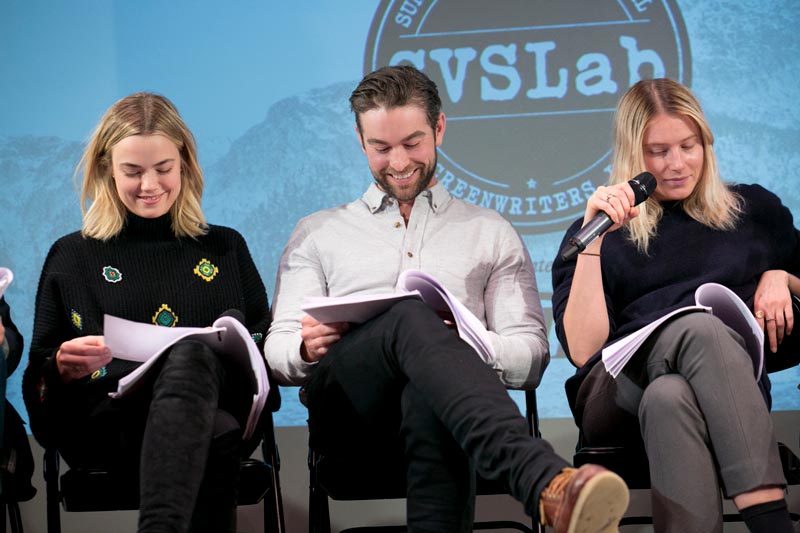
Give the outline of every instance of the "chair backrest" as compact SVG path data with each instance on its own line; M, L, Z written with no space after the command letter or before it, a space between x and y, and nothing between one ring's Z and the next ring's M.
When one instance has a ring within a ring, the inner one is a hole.
M31 483L34 471L34 461L27 433L24 422L11 403L7 400L3 400L0 404L0 412L4 412L4 426L0 443L0 500L7 502L20 502L27 501L33 498L37 492Z
M330 519L328 499L349 501L358 500L372 500L404 498L406 493L405 476L405 468L401 457L383 457L379 465L354 464L349 460L343 461L336 457L324 455L309 447L309 533L330 533ZM533 522L529 525L514 521L476 521L474 529L511 529L530 533L543 530L539 524ZM535 390L525 391L525 409L531 435L540 438L540 432ZM476 481L476 495L508 494L508 489L502 482L483 479L479 475ZM369 528L387 532L406 530L403 524Z
M60 457L57 448L46 448L44 454L44 477L46 485L47 533L61 533L61 507L68 512L134 510L139 508L137 483L129 479L122 479L113 472L94 469L72 468L63 474L59 473ZM264 531L270 533L284 533L285 527L279 474L280 464L271 413L265 413L262 422L264 426L261 447L263 459L249 458L242 461L238 492L238 505L253 505L263 501L263 511Z
M4 399L0 406L0 411L4 416L0 423L0 458L0 533L5 533L7 517L12 533L23 533L23 528L19 506L19 502L31 500L35 495L37 491L31 483L34 470L34 461L24 422L9 401ZM0 360L4 359L0 353ZM5 361L0 361L4 365Z

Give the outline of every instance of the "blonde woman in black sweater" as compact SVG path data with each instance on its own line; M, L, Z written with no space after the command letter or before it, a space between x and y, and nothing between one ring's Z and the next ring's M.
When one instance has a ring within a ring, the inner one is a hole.
M228 531L235 531L235 490L241 456L250 452L255 444L241 442L248 404L238 372L225 366L209 347L194 341L179 342L167 354L148 386L129 397L113 401L108 395L137 364L114 359L103 341L103 314L165 326L209 326L220 314L235 308L244 315L245 325L260 348L271 319L265 289L242 236L232 229L206 224L200 205L203 185L194 139L171 102L162 96L142 92L121 99L105 113L91 139L79 166L84 175L81 198L83 228L56 241L46 258L38 289L29 367L24 374L24 395L34 435L43 446L57 445L67 464L115 469L126 475L140 475L140 531Z
M766 367L796 365L796 355L777 354L779 345L786 347L796 338L791 293L797 289L800 266L800 240L790 212L774 194L757 185L732 184L722 181L713 147L714 137L698 100L688 88L670 79L640 80L625 93L618 106L615 121L613 169L608 186L600 186L588 201L585 215L567 230L564 243L598 212L605 212L616 224L571 261L556 258L553 265L553 314L561 346L578 370L566 383L568 398L584 442L593 446L620 446L646 452L650 471L654 528L657 533L721 533L723 526L722 494L733 500L751 532L788 532L792 530L784 494L785 482L769 412L769 380L765 371L758 376L741 337L711 313L686 313L668 319L644 342L619 375L612 377L601 362L602 348L675 310L693 304L695 289L706 283L724 284L745 301L766 333ZM653 174L658 185L647 201L633 207L634 194L626 180L644 170Z

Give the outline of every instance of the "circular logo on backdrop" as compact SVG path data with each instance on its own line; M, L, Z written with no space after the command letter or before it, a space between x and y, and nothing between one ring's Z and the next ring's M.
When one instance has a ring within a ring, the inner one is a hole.
M523 0L383 0L374 16L366 48L364 70L368 73L384 65L411 64L423 71L438 85L448 127L439 155L437 178L455 197L499 211L523 233L542 233L561 230L583 213L586 199L598 185L605 183L609 172L613 114L620 96L641 78L668 77L689 85L691 60L685 26L674 0L561 0L554 2Z

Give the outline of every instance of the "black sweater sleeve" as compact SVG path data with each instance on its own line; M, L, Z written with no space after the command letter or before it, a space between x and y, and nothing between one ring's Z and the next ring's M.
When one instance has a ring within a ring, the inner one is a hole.
M262 351L265 336L271 322L271 315L265 286L255 265L245 240L239 233L232 230L235 237L237 258L240 272L239 273L243 294L243 303L247 327L258 347Z
M63 388L55 363L55 355L62 342L74 337L69 324L65 323L59 283L59 278L65 274L56 264L59 253L59 242L56 242L49 251L39 282L36 299L34 327L29 354L29 362L23 376L23 396L30 421L32 431L40 443L46 446L51 442L48 430L54 426L60 394Z
M11 374L18 365L20 360L23 348L23 339L16 326L12 320L10 312L10 307L6 302L4 297L0 297L0 315L5 332L5 336L9 349L7 357L7 373Z
M244 239L239 233L235 232L237 244L237 254L240 272L241 283L243 288L246 325L261 353L263 353L263 347L267 331L271 323L271 312L265 287ZM270 390L267 400L267 409L275 413L280 407L281 399L279 390L267 365L268 378L270 383ZM264 365L268 364L264 358Z

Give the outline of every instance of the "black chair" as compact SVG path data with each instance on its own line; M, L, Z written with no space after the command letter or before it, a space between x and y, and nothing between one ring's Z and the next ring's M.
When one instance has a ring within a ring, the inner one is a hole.
M34 467L34 461L24 422L8 400L3 400L0 406L4 406L4 427L0 432L2 436L0 451L0 533L6 533L7 527L7 521L10 526L11 533L23 533L23 527L20 510L19 503L29 501L36 495L37 491L31 484Z
M19 503L31 500L35 495L37 490L31 485L23 492L16 492L10 493L6 490L0 497L0 533L6 533L7 529L7 521L10 526L11 533L23 533L24 530L20 513Z
M309 499L309 533L330 533L329 499L345 501L405 498L406 491L405 480L405 471L400 458L389 458L376 469L354 464L334 457L323 455L309 447L309 466L310 476ZM519 522L501 520L478 522L474 524L474 530L510 529L531 533L535 531L542 532L543 528L533 520L530 526ZM531 434L540 438L539 424L535 391L525 391L526 414ZM510 493L504 483L484 479L479 476L476 482L476 495L500 495ZM397 532L406 531L406 525L385 525L387 526L350 528L342 532L368 531Z
M47 448L44 455L44 476L46 484L47 526L48 533L61 533L61 523L59 503L67 512L87 512L123 510L135 510L139 508L138 484L122 478L109 471L79 468L71 468L60 476L59 469L60 457L57 448ZM238 505L254 505L263 501L263 531L270 533L284 533L285 529L279 474L280 464L271 413L265 412L262 417L263 433L261 448L263 459L249 458L242 461L240 479L238 487Z
M7 517L10 525L11 533L23 533L24 529L23 528L19 506L19 502L15 501L2 501L0 504L0 533L6 533L7 529Z
M648 460L643 448L633 449L621 447L596 447L585 445L581 434L573 462L576 467L589 463L598 464L620 475L625 481L630 489L637 490L649 490L651 486ZM800 485L800 459L784 444L779 442L778 445L785 476L789 485ZM629 511L620 522L620 526L649 524L653 523L652 515L641 515L633 514ZM724 513L723 522L742 522L741 514L737 513ZM800 513L790 513L792 520L800 520Z

